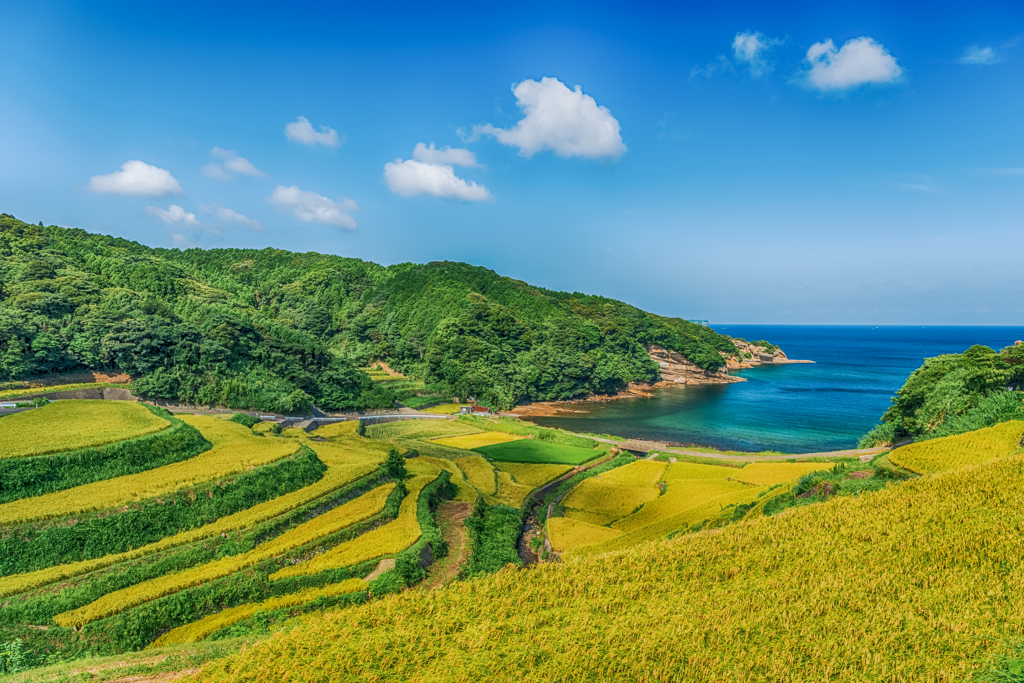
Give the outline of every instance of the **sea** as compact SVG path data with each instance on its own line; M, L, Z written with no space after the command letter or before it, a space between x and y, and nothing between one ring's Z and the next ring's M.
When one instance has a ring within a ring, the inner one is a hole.
M571 409L586 411L574 417L531 417L537 424L575 431L705 446L725 450L756 452L771 450L797 454L856 448L857 440L875 425L904 381L926 358L963 351L976 343L1000 349L1024 338L1023 327L739 325L711 325L718 332L750 341L766 340L781 347L789 358L815 361L811 364L768 365L732 372L747 382L654 389L651 398L627 398L601 403L574 404Z

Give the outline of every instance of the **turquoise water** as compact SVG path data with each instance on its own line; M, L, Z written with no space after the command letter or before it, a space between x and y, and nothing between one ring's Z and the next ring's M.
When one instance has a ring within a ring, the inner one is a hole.
M896 327L725 325L713 327L719 332L752 341L764 339L781 346L790 358L812 360L816 363L761 367L735 372L748 381L726 385L706 385L655 390L652 399L623 399L601 404L583 404L572 408L588 411L580 417L534 418L538 424L585 432L703 445L729 450L804 453L856 447L858 438L873 427L909 374L930 356L961 352L973 344L982 344L998 349L1024 338L1024 327Z

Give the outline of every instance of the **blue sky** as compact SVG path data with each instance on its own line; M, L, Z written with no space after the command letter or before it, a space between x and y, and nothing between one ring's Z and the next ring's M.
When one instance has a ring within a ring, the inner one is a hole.
M0 2L0 210L28 221L79 227L156 246L273 247L331 253L381 262L467 261L543 287L608 295L658 313L730 323L1017 324L1024 316L1024 7L1018 3L794 4L784 11L764 3L675 5L521 4L494 7L393 3L382 7L280 3L69 4Z

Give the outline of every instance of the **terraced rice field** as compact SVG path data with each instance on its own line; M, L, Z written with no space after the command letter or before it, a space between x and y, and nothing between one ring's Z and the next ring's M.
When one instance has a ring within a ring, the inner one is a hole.
M140 500L158 497L201 483L229 476L276 461L298 452L300 443L290 440L255 437L249 428L216 417L182 415L181 420L199 429L214 447L192 459L140 473L97 482L53 493L0 505L0 526L61 517L125 505Z
M272 581L302 575L308 575L353 565L400 552L416 543L422 533L417 518L417 508L420 494L426 486L435 480L440 473L440 469L428 463L412 460L407 463L407 468L412 476L407 482L408 494L402 502L398 518L353 540L341 544L311 560L284 568L269 576Z
M606 455L606 451L595 448L582 448L551 443L537 439L521 439L495 445L478 447L474 449L495 461L534 464L556 464L577 466Z
M590 523L573 517L562 517L549 520L548 525L548 531L553 551L562 553L592 545L608 542L622 535L621 531L597 524Z
M0 459L35 456L79 450L134 438L159 431L170 426L167 421L155 415L143 406L133 402L90 400L76 401L67 400L55 402L40 408L5 416L0 431Z
M496 492L496 480L494 467L485 459L478 455L460 458L453 463L461 470L470 484L483 494L493 496Z
M704 533L630 547L614 554L572 556L525 571L505 571L427 594L415 591L304 622L238 654L205 667L193 678L204 683L267 683L283 680L454 680L522 681L567 680L677 681L687 683L766 681L829 681L835 683L971 680L979 666L1024 637L1024 586L1016 569L1024 550L1024 456L1010 456L858 496L844 497Z
M96 601L75 610L58 615L55 620L59 626L77 627L121 612L148 601L232 574L355 524L381 512L394 483L374 489L365 495L317 517L246 553L235 555L152 580L108 594Z
M964 434L923 441L898 448L889 454L890 462L904 469L920 474L933 474L1012 455L1020 448L1024 430L1024 421L1009 421L987 428Z
M506 472L518 483L533 489L540 487L564 475L573 469L571 465L540 464L505 462L499 462L493 466L501 472Z
M187 462L192 472L168 474L170 467L143 472L149 481L137 482L132 474L61 492L69 501L56 501L47 514L59 516L71 509L84 509L82 491L100 492L87 500L97 507L116 501L130 502L140 497L234 472L263 467L303 448L313 448L326 469L319 481L196 528L169 535L154 543L90 560L59 565L0 579L0 597L21 615L46 614L35 630L19 630L32 643L34 638L107 644L114 640L123 648L140 647L167 630L164 625L174 627L162 642L190 642L261 611L281 610L365 590L366 583L342 569L327 575L307 576L314 563L286 564L309 556L310 551L326 548L313 562L359 561L390 556L414 544L422 535L416 510L423 487L436 479L440 470L426 462L410 460L409 496L398 506L398 518L391 522L381 514L396 485L382 482L380 468L392 443L371 441L357 435L358 422L337 423L317 431L315 440L299 429L293 437L257 436L244 426L218 417L184 416L214 447ZM293 576L277 577L272 592L266 575L281 568L292 569ZM0 506L8 520L18 517L10 512L27 501ZM5 639L9 625L0 618L0 643ZM48 495L29 499L38 506ZM58 523L56 527L76 529L78 525ZM313 456L303 450L307 462Z
M566 513L566 517L602 526L631 515L644 505L658 499L659 492L656 486L624 486L605 480L602 475L585 480L563 499L562 504L569 509Z
M329 468L320 481L294 492L254 506L246 510L222 518L216 522L171 536L154 543L126 552L85 561L61 565L5 578L0 583L0 598L87 573L123 562L131 561L210 537L225 535L260 524L314 501L372 472L383 462L387 446L362 439L355 434L357 423L343 423L331 431L337 436L334 442L316 442L318 456Z
M350 594L366 590L369 584L361 578L354 578L321 588L313 588L273 598L257 603L249 603L226 609L199 620L174 629L165 634L151 644L148 649L163 647L178 644L198 642L219 630L254 616L258 613L306 604L322 598Z
M515 441L524 438L500 432L484 432L465 435L434 439L430 440L434 443L452 448L456 448L466 450L471 450L487 446Z
M752 463L747 465L733 475L732 479L761 486L772 486L797 480L807 474L830 469L834 466L829 463L794 463L765 462L761 463Z
M370 439L387 441L398 439L433 439L445 437L480 433L484 431L455 420L424 418L425 419L406 420L366 426L365 436Z

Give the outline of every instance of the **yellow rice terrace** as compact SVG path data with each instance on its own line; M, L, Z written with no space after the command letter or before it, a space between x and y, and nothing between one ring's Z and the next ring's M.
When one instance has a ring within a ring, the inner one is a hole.
M622 440L573 434L507 418L409 413L384 420L352 419L309 425L242 414L175 414L142 403L70 400L0 418L0 426L34 427L24 440L4 430L0 514L0 665L17 657L23 682L62 680L87 666L103 680L125 669L204 681L352 680L495 681L956 681L1005 670L1024 636L1024 448L1024 420L863 454L840 453L831 457L694 455L670 448L640 457ZM40 429L48 410L68 421L69 431Z

